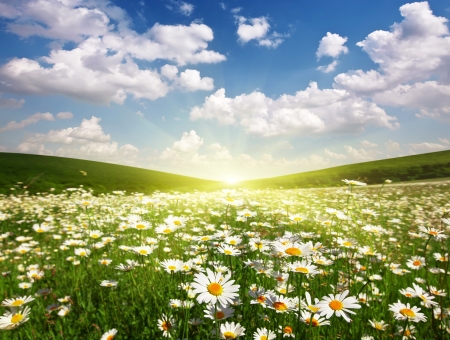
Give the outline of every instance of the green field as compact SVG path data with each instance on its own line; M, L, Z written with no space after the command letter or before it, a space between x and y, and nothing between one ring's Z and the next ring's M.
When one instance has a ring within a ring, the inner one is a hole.
M450 151L437 152L348 165L278 177L246 181L231 185L222 182L206 180L156 171L113 164L66 158L47 156L7 153L0 153L0 193L6 194L19 182L24 183L16 188L21 191L24 184L30 193L47 192L53 187L57 193L66 188L83 186L94 190L96 194L109 192L116 190L131 192L151 193L156 190L165 191L175 190L183 192L196 189L202 191L210 191L228 187L269 188L296 188L329 187L342 185L342 179L358 179L368 184L380 184L386 179L390 179L395 182L421 180L450 177Z

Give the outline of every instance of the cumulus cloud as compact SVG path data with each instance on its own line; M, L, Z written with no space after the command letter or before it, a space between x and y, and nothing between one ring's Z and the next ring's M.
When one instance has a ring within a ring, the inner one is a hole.
M378 70L370 70L366 71L358 70L340 74L334 78L334 88L344 89L356 95L371 97L373 102L383 105L408 107L419 111L419 115L440 118L450 118L450 36L446 18L434 16L427 2L407 3L400 7L400 13L404 18L402 22L393 24L390 31L377 30L371 33L362 41L357 43L379 67Z
M27 137L17 148L17 152L58 156L103 161L114 163L134 165L138 160L138 156L140 152L136 147L130 144L126 144L121 146L116 142L111 140L111 136L105 134L100 124L101 119L93 116L89 119L83 119L79 126L58 130L51 130L44 134L34 134Z
M338 63L338 62L336 59L329 64L325 66L321 66L317 67L317 71L318 70L324 73L329 73L334 71Z
M436 143L424 142L420 143L412 143L406 144L404 145L410 147L413 152L430 152L441 151L449 148L449 145L444 145Z
M188 69L181 73L176 83L188 91L207 90L214 90L213 79L209 77L201 77L199 71L190 69Z
M343 154L338 153L331 151L326 148L324 149L324 153L328 156L332 158L339 159L346 159L346 156Z
M373 143L367 140L363 140L362 142L361 140L361 146L366 147L376 147L379 145L375 143Z
M69 112L60 112L56 114L56 117L60 119L72 119L73 117L73 116L72 112L68 111Z
M331 57L335 59L329 64L325 66L320 66L316 69L324 73L329 73L334 71L338 63L337 58L342 54L348 53L348 48L343 45L347 42L347 37L342 37L337 34L333 34L327 31L327 35L321 39L318 49L316 53L318 60L323 57Z
M64 44L52 44L53 48L48 56L42 57L39 61L26 58L14 58L0 67L0 91L13 93L42 95L59 94L99 104L109 104L111 101L121 105L129 95L138 99L142 98L153 100L163 97L173 88L167 82L169 73L159 74L156 70L141 68L135 60L153 61L158 59L171 61L180 66L202 63L217 63L227 59L224 55L207 49L208 43L214 38L212 29L206 25L194 22L189 25L162 25L158 23L141 34L129 28L129 21L124 11L119 8L103 2L94 2L89 6L83 3L67 1L41 0L29 0L25 6L20 6L19 2L7 5L16 10L15 15L7 26L10 31L22 36L39 35L49 38L75 42L76 46L71 49L63 49ZM192 70L185 74L184 84L189 92L198 89L212 89L212 78L202 78Z
M376 159L376 156L379 152L372 150L369 151L362 148L357 149L347 145L344 145L345 150L346 150L349 157L355 161L361 162L364 161L370 161Z
M144 117L144 115L139 109L136 113L138 116L143 117Z
M385 145L389 152L390 151L399 151L400 149L400 144L396 142L390 140L387 142L385 142Z
M348 48L344 45L348 39L347 37L341 37L340 35L327 32L327 35L322 38L319 44L318 49L316 53L317 58L319 59L326 56L334 58L338 58L340 54L344 54L348 53Z
M54 116L51 113L48 112L44 113L36 113L18 123L16 121L12 121L8 123L5 127L0 128L0 132L12 130L21 129L28 125L35 124L40 120L53 121L55 120Z
M237 124L243 127L247 133L262 136L270 136L294 134L311 135L316 135L333 132L344 133L342 132L353 133L363 131L366 125L371 125L387 127L392 129L398 126L395 118L387 115L384 110L372 103L353 96L344 90L328 89L320 90L315 82L311 82L308 88L303 91L299 91L294 95L285 94L274 100L257 91L232 98L225 97L225 89L221 88L206 99L202 106L195 106L190 113L190 120L204 119L209 120L216 120L223 125Z
M17 100L13 98L1 98L1 93L0 95L0 108L7 108L14 109L21 108L25 102L25 100L23 99Z
M258 41L258 45L271 48L275 48L283 42L286 35L281 34L276 32L269 33L270 27L271 27L266 17L252 18L246 18L242 16L235 16L238 26L237 33L239 43L245 44L252 40Z

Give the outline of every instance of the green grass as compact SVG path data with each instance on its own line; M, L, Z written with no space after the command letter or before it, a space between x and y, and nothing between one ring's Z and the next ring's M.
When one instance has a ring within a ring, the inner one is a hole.
M0 153L0 193L6 194L18 182L22 182L30 193L46 192L55 187L55 194L66 188L83 186L94 190L95 194L120 190L130 192L152 193L156 190L165 191L175 190L183 192L196 189L202 191L218 190L227 187L268 188L296 188L329 187L343 185L342 179L358 179L369 184L380 184L386 179L390 179L395 182L404 181L414 181L450 177L450 151L437 152L348 165L278 177L261 179L241 182L233 185L215 181L206 180L156 171L106 163L74 159L48 156L7 153ZM81 170L86 172L87 176L82 175Z
M94 190L96 194L109 192L116 190L131 192L151 193L156 190L165 191L174 190L183 191L196 189L201 190L208 190L215 189L222 183L145 169L99 162L49 156L8 153L0 153L0 193L7 194L11 187L20 182L27 186L27 190L31 193L42 192L47 192L54 187L56 193L66 188L83 186ZM80 171L85 171L87 175L83 175Z
M242 182L241 184L249 188L296 188L329 187L339 185L343 185L342 179L358 179L368 184L381 184L385 179L389 179L395 182L404 181L413 181L429 179L444 178L450 176L450 151L437 152L403 157L360 163L346 165L320 170L300 173L284 176Z

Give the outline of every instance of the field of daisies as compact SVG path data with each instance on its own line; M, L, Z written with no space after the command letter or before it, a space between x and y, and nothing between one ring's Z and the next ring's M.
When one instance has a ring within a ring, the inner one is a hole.
M403 185L388 182L381 186L367 186L359 181L345 180L345 187L324 189L268 190L231 189L214 192L155 192L151 195L119 192L98 195L83 188L68 188L60 194L42 193L32 196L18 186L13 194L0 196L0 294L0 339L202 339L249 339L253 340L294 339L450 339L449 263L450 233L450 181Z

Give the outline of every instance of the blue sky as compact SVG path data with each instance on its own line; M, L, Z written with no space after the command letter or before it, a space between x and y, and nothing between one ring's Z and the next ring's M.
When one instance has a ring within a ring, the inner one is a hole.
M0 151L29 153L88 159L141 167L203 178L224 180L269 177L353 163L450 149L450 38L449 29L450 5L445 1L411 2L392 0L362 1L270 1L266 0L198 1L157 0L141 1L69 0L0 0L0 134Z

